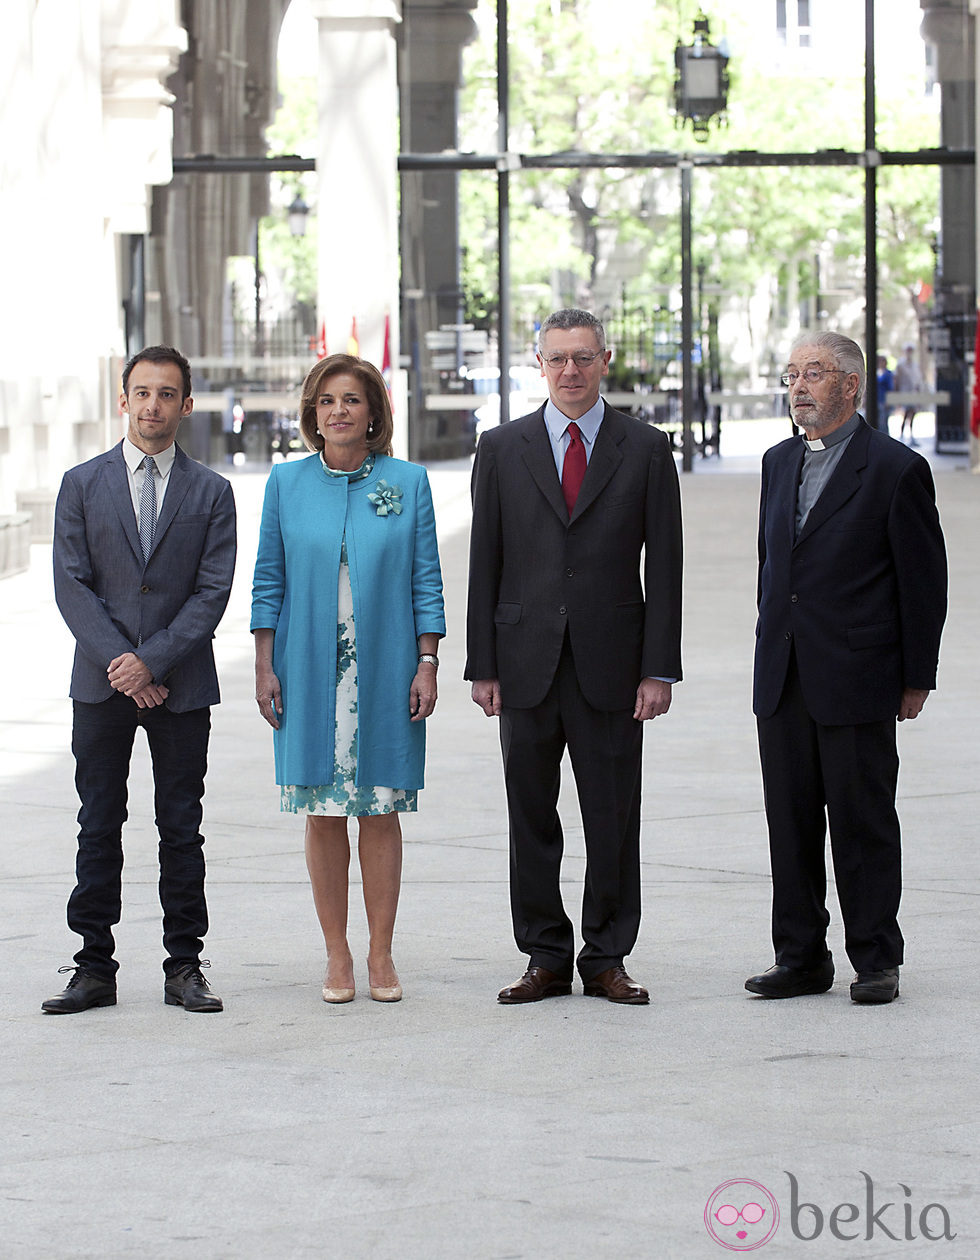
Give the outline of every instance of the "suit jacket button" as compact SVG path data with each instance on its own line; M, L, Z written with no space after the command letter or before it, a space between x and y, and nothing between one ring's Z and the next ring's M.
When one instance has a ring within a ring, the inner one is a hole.
M567 569L566 570L566 576L570 578L574 575L574 570L570 568L569 568Z
M147 585L142 585L140 588L140 592L145 594L149 592L151 588Z
M559 614L565 616L567 611L565 606L561 606L559 609Z
M784 637L786 641L791 640L792 636L792 632L788 631L786 631Z
M799 602L799 598L797 594L792 594L790 597L791 602L795 604Z

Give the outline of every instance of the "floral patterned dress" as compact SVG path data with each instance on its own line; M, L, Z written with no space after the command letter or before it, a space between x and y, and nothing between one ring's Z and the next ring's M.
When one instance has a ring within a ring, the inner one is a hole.
M282 785L281 790L281 811L333 816L360 816L416 811L418 792L414 789L402 789L386 786L358 787L355 782L358 719L355 621L346 543L344 539L341 549L338 583L337 669L335 721L335 770L333 783L326 785ZM373 470L375 459L370 453L360 468L352 472L340 471L323 466L330 475L356 481L368 477Z

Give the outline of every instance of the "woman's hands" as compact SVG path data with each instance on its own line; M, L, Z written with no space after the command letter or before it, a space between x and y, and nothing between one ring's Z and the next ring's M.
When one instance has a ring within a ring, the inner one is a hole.
M429 662L420 662L410 688L410 704L411 722L420 721L431 715L434 710L437 698L437 667Z
M437 699L437 690L438 648L441 635L428 632L418 636L417 644L420 658L410 689L410 706L411 722L422 721L433 713Z
M264 670L256 669L256 699L261 715L274 729L279 729L279 719L283 711L280 682L270 666Z
M274 631L267 629L259 629L254 632L255 648L255 669L256 685L255 698L261 715L274 729L278 730L283 709L280 682L272 667L272 653L274 638Z

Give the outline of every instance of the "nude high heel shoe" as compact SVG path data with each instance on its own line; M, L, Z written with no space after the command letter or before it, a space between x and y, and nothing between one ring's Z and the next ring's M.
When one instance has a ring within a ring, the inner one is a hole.
M370 986L370 996L374 1001L383 1002L396 1002L401 1000L403 995L402 985L399 982L392 986Z
M326 983L326 974L325 974L322 992L323 1001L332 1004L342 1004L350 1002L355 998L355 987L338 988L328 987Z
M369 984L369 989L372 1000L380 1002L397 1002L401 1000L403 995L402 985L396 980L395 984L388 986L378 986Z

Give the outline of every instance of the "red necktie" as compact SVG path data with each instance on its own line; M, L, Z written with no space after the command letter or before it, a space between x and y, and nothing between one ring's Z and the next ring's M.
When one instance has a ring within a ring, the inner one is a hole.
M571 516L583 481L586 469L586 453L579 428L575 422L570 422L567 429L570 440L565 453L562 470L562 490L570 517Z

